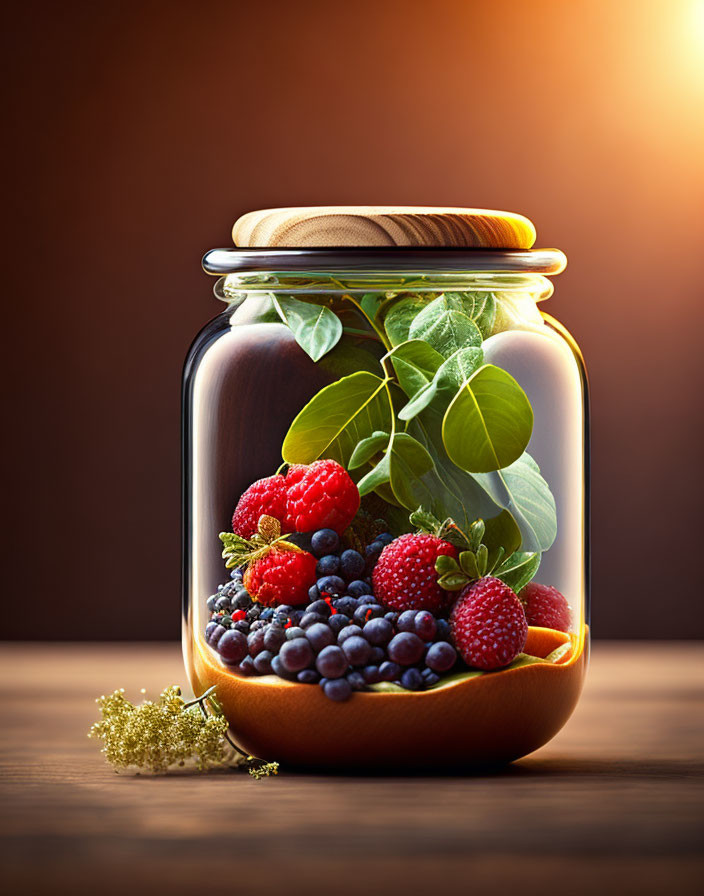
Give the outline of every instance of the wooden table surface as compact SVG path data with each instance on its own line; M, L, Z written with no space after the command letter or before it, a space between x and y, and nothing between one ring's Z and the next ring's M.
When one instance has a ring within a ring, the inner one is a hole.
M0 651L2 889L5 894L219 893L246 894L417 894L570 894L599 890L605 894L695 893L704 887L703 835L704 651L700 644L611 643L596 643L584 696L573 718L553 742L531 756L492 776L402 776L310 775L284 771L279 777L256 781L241 773L156 777L117 776L85 733L97 714L92 698L121 686L136 700L142 686L153 696L169 683L186 683L177 645L3 645Z

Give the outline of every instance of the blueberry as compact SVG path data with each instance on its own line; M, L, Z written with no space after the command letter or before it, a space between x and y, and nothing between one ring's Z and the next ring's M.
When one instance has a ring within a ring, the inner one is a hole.
M455 648L450 644L444 641L439 641L430 645L425 656L425 663L433 672L445 672L452 668L456 662L457 656Z
M320 599L320 592L317 585L313 585L308 589L308 594L309 602L314 602Z
M241 568L236 568L231 571L230 575L233 580L238 581L242 581L243 574Z
M209 638L209 642L213 647L217 647L220 640L227 630L226 628L218 624L216 624L215 628L211 632Z
M287 640L292 640L298 637L305 637L305 631L301 628L297 626L292 626L285 630Z
M322 595L324 593L331 595L337 595L341 596L345 593L346 587L345 583L342 578L336 575L326 575L317 580L317 586Z
M212 634L218 626L218 623L214 621L210 621L206 626L205 631L205 639L208 644L210 641Z
M381 552L385 546L382 542L375 540L365 548L365 553L368 558L373 558L377 557Z
M400 680L401 686L408 690L416 691L423 689L425 683L421 674L417 668L408 668L403 672Z
M264 649L264 638L266 629L262 628L254 630L250 630L250 633L247 639L248 650L249 654L253 659L260 651Z
M375 540L377 542L381 542L385 546L389 544L394 540L394 536L390 533L386 532L377 536Z
M215 611L216 603L219 600L218 595L212 595L207 599L206 603L207 609L211 612Z
M366 582L360 579L352 580L347 587L347 593L354 598L360 598L364 595L372 595L372 587Z
M358 599L358 605L369 604L375 604L377 601L376 597L371 592L371 588L369 591L362 595Z
M425 683L426 688L432 687L437 684L440 680L440 676L432 670L426 667L422 672L422 677Z
M326 697L336 702L345 702L351 695L352 689L348 681L342 677L335 680L327 680L323 688Z
M304 669L298 673L296 677L298 682L306 684L315 684L319 682L320 676L316 670L312 669Z
M224 596L218 598L215 604L216 610L221 611L228 610L230 607L230 600L228 596Z
M240 589L236 594L234 601L234 605L237 609L241 609L245 610L249 608L251 604L251 598L248 592L244 589Z
M250 625L250 631L254 631L266 629L268 627L268 623L264 621L259 619L255 619Z
M382 617L384 613L384 609L377 604L361 604L357 609L353 615L353 619L361 626L373 618Z
M272 661L274 658L274 654L268 650L263 650L254 658L253 663L254 667L258 674L262 675L271 673L272 669Z
M333 553L339 549L339 535L333 530L328 528L319 530L314 533L311 539L311 549L313 554L318 557Z
M350 623L350 618L342 613L335 613L328 621L328 625L336 635L346 626Z
M316 660L316 667L321 676L331 679L339 678L344 674L348 667L348 661L346 655L340 647L336 646L327 646L321 651Z
M415 617L417 611L411 610L407 610L400 614L397 621L397 626L400 632L415 632Z
M436 634L436 621L434 616L428 610L423 610L416 613L414 622L415 628L415 632L423 641L432 641Z
M322 623L326 622L326 618L319 614L315 613L306 613L300 621L300 627L304 629L308 628L312 625L318 623Z
M334 554L330 554L324 556L318 560L316 567L316 573L318 577L331 576L336 574L339 572L341 565L341 558Z
M357 600L353 597L344 596L338 599L333 602L334 608L340 613L350 617L352 616L358 604Z
M341 554L339 560L339 568L343 577L349 582L359 578L365 569L365 559L357 550L348 549Z
M384 646L390 641L394 634L394 630L392 625L386 618L372 618L363 626L363 633L371 645L378 646Z
M342 645L347 638L355 636L363 636L362 628L356 625L350 625L342 629L337 638L338 644Z
M291 613L293 609L290 605L279 605L276 609L276 613L285 616L287 619Z
M379 670L380 679L383 681L394 681L398 679L401 673L401 668L396 662L386 661L380 665Z
M252 657L248 655L245 657L237 668L241 675L249 676L255 674L255 671Z
M245 636L249 634L249 624L244 620L239 620L233 625L234 630L235 630L245 635Z
M341 646L349 662L353 666L362 666L366 665L369 659L371 648L369 644L363 636L353 636L344 640Z
M399 616L398 612L391 611L384 614L384 618L391 622L393 626L397 624Z
M373 684L378 683L381 679L380 670L378 666L374 665L368 665L362 670L362 674L366 683L369 684Z
M354 691L355 690L363 690L366 686L366 681L362 673L358 671L354 671L346 674L346 679Z
M386 655L385 651L382 647L374 646L370 652L370 658L369 660L371 664L378 665L382 663L386 659Z
M451 636L450 626L447 620L443 619L436 619L436 638L440 641L449 641Z
M425 648L425 644L415 633L407 632L402 632L394 636L395 637L389 643L387 651L390 660L404 666L409 666L417 662L423 655Z
M271 670L278 676L286 680L296 680L296 675L287 671L283 664L281 657L277 655L271 661Z
M247 614L247 618L251 620L259 618L262 611L261 604L255 603L248 609Z
M289 672L299 672L307 667L313 661L313 650L307 638L301 637L286 642L281 648L279 655L284 668Z
M260 613L259 618L266 621L272 619L274 615L274 609L270 607L267 607Z
M307 610L308 613L316 613L324 617L330 616L331 612L330 605L324 600L320 599L308 605Z
M272 624L266 629L264 637L264 647L268 650L275 654L286 640L286 633L282 626Z
M301 621L305 614L305 609L293 609L289 615L289 620L293 626L299 626Z
M313 650L317 653L335 642L335 634L331 628L325 623L315 623L305 630L305 634L306 638Z

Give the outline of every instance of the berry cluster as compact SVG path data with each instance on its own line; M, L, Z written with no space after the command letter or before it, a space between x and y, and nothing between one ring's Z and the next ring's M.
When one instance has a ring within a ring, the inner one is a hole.
M489 671L509 665L524 648L529 625L569 630L570 612L565 598L553 587L530 583L517 595L500 579L492 575L486 547L480 544L485 525L479 520L470 527L471 550L459 550L446 538L427 532L394 536L387 532L374 536L363 550L352 548L349 533L342 534L360 504L357 488L339 463L327 459L307 466L291 466L286 474L258 481L245 492L235 510L232 533L221 533L228 568L234 566L231 579L206 601L211 614L204 635L225 664L244 676L274 674L286 680L320 685L327 697L338 702L381 682L392 682L412 692L434 687L443 675L460 666Z
M213 615L206 628L206 641L216 649L223 661L244 675L275 673L282 679L320 685L328 698L338 701L346 700L353 692L383 681L394 682L409 690L422 690L437 684L441 675L454 667L458 654L450 642L450 623L426 610L407 610L401 613L378 604L369 580L379 555L394 539L389 533L380 534L366 547L365 556L352 549L341 549L339 535L329 528L313 533L310 549L317 558L318 581L309 589L309 602L303 609L285 605L265 608L253 601L243 582L241 569L234 570L232 581L220 587L207 603Z

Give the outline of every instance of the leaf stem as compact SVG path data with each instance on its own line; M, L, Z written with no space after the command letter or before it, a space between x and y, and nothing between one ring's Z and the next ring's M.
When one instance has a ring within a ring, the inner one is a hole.
M385 334L382 329L377 326L373 320L364 310L359 302L352 296L348 294L343 294L341 299L350 301L369 324L387 351L390 351L392 347Z

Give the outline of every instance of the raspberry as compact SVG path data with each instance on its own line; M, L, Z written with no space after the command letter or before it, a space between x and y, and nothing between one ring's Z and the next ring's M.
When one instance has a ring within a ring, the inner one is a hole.
M245 538L251 538L257 530L257 526L261 516L265 514L273 517L283 524L286 514L286 494L287 488L285 476L275 475L257 481L248 487L239 500L234 512L232 520L232 528L235 533Z
M484 577L465 587L461 592L451 614L450 623L455 645L466 663L470 666L484 670L491 670L507 666L523 649L527 638L528 626L523 608L515 593L499 579L492 577Z
M358 489L349 475L340 464L333 460L326 459L316 461L308 466L294 465L289 469L286 478L287 491L285 530L303 532L329 528L341 534L351 522L359 508L360 500Z
M274 547L270 552L251 563L244 574L243 581L245 587L252 597L266 606L272 606L280 604L297 605L306 603L308 599L308 590L316 580L316 558L306 551L282 550Z
M554 587L531 582L522 589L519 595L519 599L523 604L528 624L532 626L538 626L566 632L570 629L571 614L566 598Z
M438 574L435 569L435 563L438 556L445 554L457 559L457 549L450 543L431 534L406 534L394 540L384 548L374 568L373 577L373 590L379 602L396 610L426 610L437 612L447 608L455 596L437 585Z

